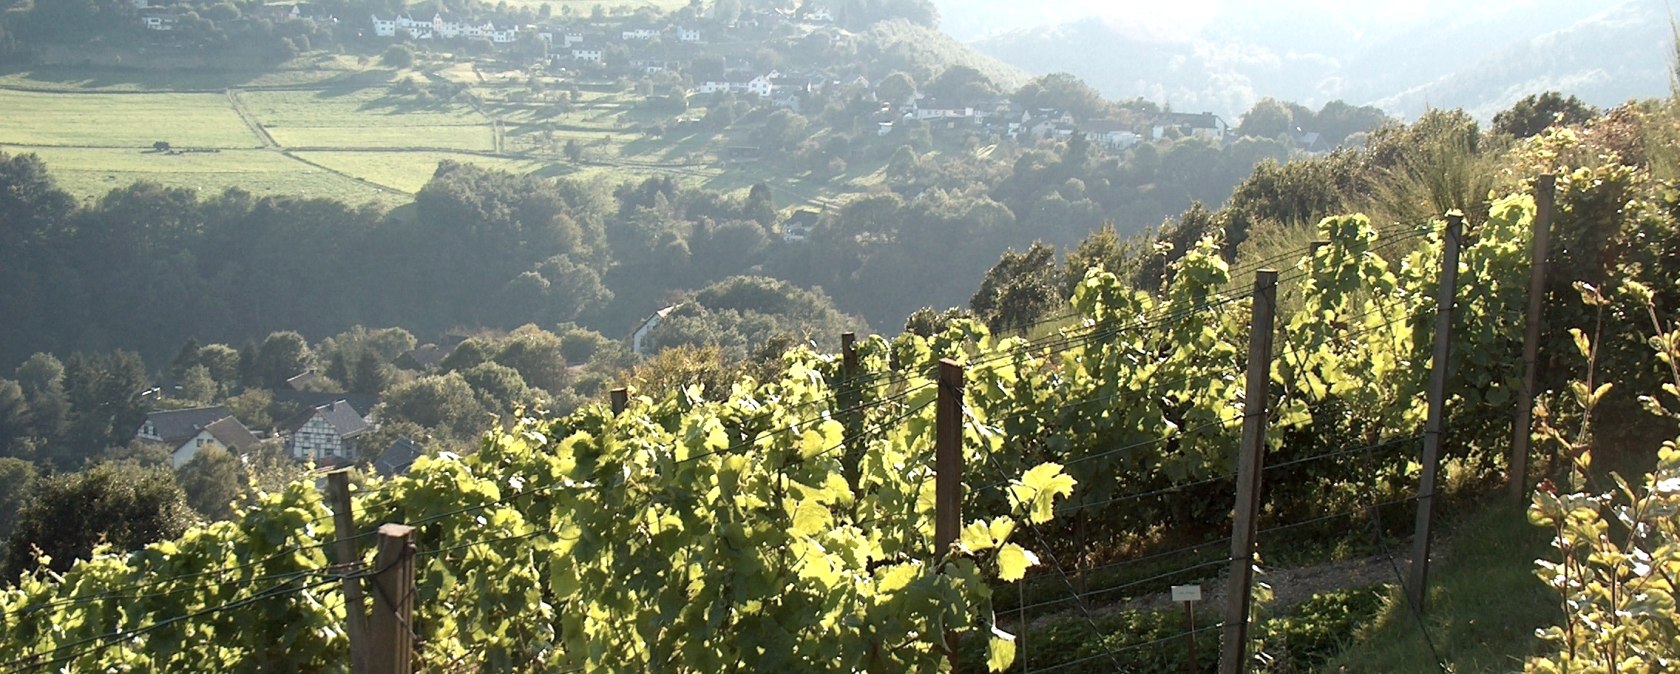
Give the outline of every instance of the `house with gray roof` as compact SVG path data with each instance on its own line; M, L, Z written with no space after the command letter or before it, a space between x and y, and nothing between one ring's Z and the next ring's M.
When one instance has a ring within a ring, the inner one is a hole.
M299 460L311 460L321 463L340 463L354 460L355 449L350 441L373 428L347 401L340 400L313 408L279 425L276 432L285 437L285 448L292 457Z
M149 414L136 433L136 439L146 442L161 444L170 450L173 468L181 468L203 449L213 447L237 454L256 444L259 440L223 406L157 411Z
M374 460L374 467L381 476L388 477L405 474L416 459L424 455L424 449L418 442L405 436L398 436L395 441Z

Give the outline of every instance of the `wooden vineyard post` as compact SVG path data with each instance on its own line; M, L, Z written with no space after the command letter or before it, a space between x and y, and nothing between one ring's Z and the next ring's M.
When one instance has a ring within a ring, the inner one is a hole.
M348 470L338 470L327 475L328 499L332 509L335 528L335 550L341 570L348 575L358 572L361 557L357 544L350 492ZM352 674L366 674L368 665L367 650L368 643L367 616L360 578L346 577L344 583L347 619L346 630L350 646Z
M859 365L855 342L856 336L852 331L841 334L842 358L842 367L840 379L840 389L837 393L837 402L840 409L840 421L844 427L845 443L842 465L844 477L854 493L858 491L861 478L862 442L858 436L861 431L859 406L861 402L859 379Z
M1417 500L1417 511L1408 591L1408 598L1417 612L1424 612L1427 594L1427 577L1432 535L1432 513L1440 462L1441 445L1444 432L1444 412L1447 374L1449 365L1453 314L1456 296L1460 242L1464 222L1462 215L1452 214L1448 218L1443 254L1433 352L1427 394L1427 415L1422 460L1422 473Z
M413 674L413 634L412 630L415 572L413 549L413 528L402 524L387 523L380 526L374 577L375 599L370 631L372 643L369 653L369 674Z
M957 539L961 525L961 486L963 474L962 440L963 432L963 416L962 409L965 381L965 368L951 360L943 358L940 362L936 416L936 433L935 482L936 490L935 555L943 559ZM945 639L951 671L957 671L957 636L955 632L946 632Z
M855 342L856 336L854 332L846 332L841 335L843 378L849 390L854 384L858 376L858 359Z
M628 393L626 388L615 388L610 391L611 410L614 416L618 416L624 412L628 405Z
M1229 578L1226 593L1226 606L1219 671L1223 674L1236 674L1249 671L1249 618L1257 515L1263 468L1278 275L1275 270L1266 269L1256 272L1251 313L1250 339L1234 514Z
M1536 211L1532 227L1531 272L1523 349L1524 373L1516 403L1508 477L1511 498L1519 507L1528 500L1527 476L1532 424L1532 410L1536 394L1539 344L1543 327L1544 299L1551 239L1551 224L1555 201L1555 176L1542 175L1537 178L1535 189Z

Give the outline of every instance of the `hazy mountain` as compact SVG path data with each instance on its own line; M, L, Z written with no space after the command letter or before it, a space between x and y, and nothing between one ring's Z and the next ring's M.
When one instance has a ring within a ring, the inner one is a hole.
M1614 6L1562 30L1545 33L1498 50L1423 85L1393 93L1376 100L1378 106L1412 115L1430 105L1464 108L1486 119L1528 94L1551 89L1571 93L1599 106L1613 106L1631 98L1660 96L1668 92L1671 36L1666 10L1648 2L1629 2Z
M1375 105L1409 118L1429 107L1463 107L1486 118L1523 95L1556 88L1599 105L1614 105L1629 98L1665 95L1670 44L1668 14L1661 0L1631 0L1605 5L1568 0L1512 0L1483 3L1472 8L1418 5L1385 7L1297 0L1234 7L1216 0L1189 0L1178 10L1090 11L1082 18L995 34L972 43L980 50L1031 73L1072 72L1113 98L1145 97L1184 111L1212 110L1234 122L1258 97L1271 96L1317 106L1332 99ZM1023 22L1020 6L980 0L942 7L944 25L959 36L995 33L998 18Z

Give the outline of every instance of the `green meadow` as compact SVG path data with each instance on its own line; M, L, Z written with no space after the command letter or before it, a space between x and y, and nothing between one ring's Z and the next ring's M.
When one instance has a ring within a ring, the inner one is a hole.
M45 146L131 148L149 147L161 140L180 147L231 148L250 148L262 146L259 137L243 122L226 95L191 93L52 93L0 89L0 109L8 112L0 118L0 143Z

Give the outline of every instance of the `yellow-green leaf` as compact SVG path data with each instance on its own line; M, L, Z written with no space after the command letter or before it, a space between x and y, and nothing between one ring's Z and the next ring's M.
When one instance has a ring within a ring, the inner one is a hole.
M971 553L987 550L995 546L989 525L984 521L974 521L963 527L959 541L962 548Z
M991 521L989 529L991 538L995 544L1001 544L1006 542L1012 533L1016 525L1014 520L1007 516L998 516Z
M1589 340L1582 330L1578 328L1570 328L1569 331L1580 354L1584 358L1590 358L1591 352Z
M1014 662L1016 655L1015 635L1005 632L994 626L992 630L992 636L989 640L988 647L987 666L989 671L996 672L1001 672L1009 668Z
M1007 582L1017 581L1023 578L1027 569L1038 564L1039 561L1035 554L1015 544L1011 543L1002 546L998 551L999 578Z
M828 508L815 500L806 500L799 503L794 512L792 533L799 536L811 536L830 528L832 523L832 517Z

